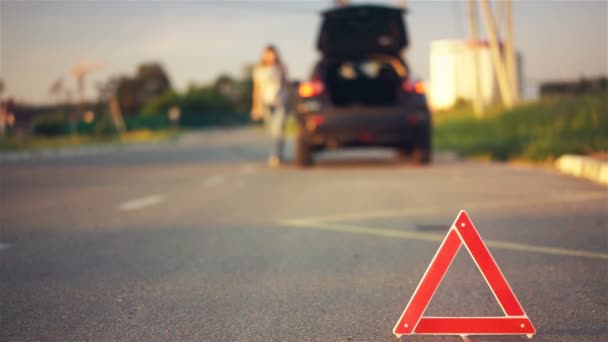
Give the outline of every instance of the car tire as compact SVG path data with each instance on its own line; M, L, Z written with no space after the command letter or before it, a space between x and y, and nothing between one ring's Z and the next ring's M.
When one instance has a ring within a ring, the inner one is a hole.
M397 162L403 162L407 160L412 154L412 150L410 147L398 146L396 148L396 152L395 157Z
M430 129L429 128L428 133L420 143L414 149L412 153L412 158L415 163L423 165L427 165L431 163L432 159L432 149Z
M308 143L299 132L296 140L295 153L295 165L298 167L309 167L312 165L313 161L311 146Z
M428 149L419 147L415 149L412 155L412 160L417 164L423 165L427 165L431 163L432 159L431 153Z

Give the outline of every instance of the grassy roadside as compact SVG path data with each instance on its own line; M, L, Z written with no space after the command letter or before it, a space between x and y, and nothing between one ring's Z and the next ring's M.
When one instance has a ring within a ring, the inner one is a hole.
M461 155L494 160L512 160L543 161L552 160L565 153L588 154L600 151L608 151L608 91L597 94L548 100L528 104L509 110L491 109L489 114L483 119L476 119L469 108L461 108L448 112L435 114L435 124L434 141L436 149L455 151Z
M163 141L175 138L180 133L176 130L166 130L154 131L146 129L140 129L125 133L119 136L105 136L83 135L52 137L31 137L20 139L16 137L8 137L0 140L0 151L31 150L53 149L58 148L93 145L106 144L122 144Z

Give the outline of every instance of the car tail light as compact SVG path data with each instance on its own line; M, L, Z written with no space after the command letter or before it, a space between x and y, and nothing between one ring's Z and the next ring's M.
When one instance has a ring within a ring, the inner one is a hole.
M374 136L370 133L364 133L359 136L359 140L364 143L372 143L374 140Z
M425 87L424 83L420 81L413 83L408 80L405 80L402 85L402 89L406 92L414 92L418 94L424 94L425 92Z
M321 115L315 114L317 115L311 115L306 118L306 125L309 130L313 130L317 128L319 126L325 123L325 117Z
M317 80L315 80L308 82L304 82L300 84L298 89L298 93L300 97L307 98L317 96L323 93L324 89L324 85L321 81Z
M409 114L406 119L407 123L412 124L417 124L420 120L418 115L416 114Z

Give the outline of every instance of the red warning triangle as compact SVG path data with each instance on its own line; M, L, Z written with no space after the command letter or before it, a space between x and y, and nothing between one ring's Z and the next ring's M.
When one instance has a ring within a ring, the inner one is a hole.
M459 214L451 227L415 291L403 313L394 328L393 333L398 336L413 334L463 335L499 335L508 334L532 336L536 331L525 313L495 261L464 209ZM426 317L422 316L440 283L455 257L459 249L463 243L475 262L506 316L494 317Z

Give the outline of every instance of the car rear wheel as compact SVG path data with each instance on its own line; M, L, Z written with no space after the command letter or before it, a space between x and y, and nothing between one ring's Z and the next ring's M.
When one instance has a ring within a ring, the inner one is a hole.
M301 167L307 167L311 166L313 162L312 151L310 145L299 132L296 141L295 162L296 166Z
M423 148L417 147L419 148L415 148L412 154L412 159L415 163L419 164L426 165L431 163L432 157L431 151L427 148Z
M429 132L419 144L419 145L414 148L412 152L412 159L415 163L420 164L426 165L431 163L432 159L432 149L430 129L429 128Z
M402 147L397 147L396 152L396 159L398 162L402 162L405 161L411 156L412 152L412 148L407 146L400 146Z

